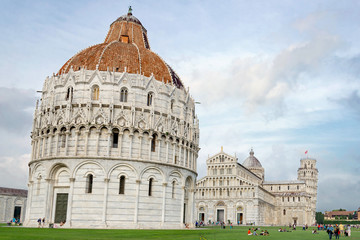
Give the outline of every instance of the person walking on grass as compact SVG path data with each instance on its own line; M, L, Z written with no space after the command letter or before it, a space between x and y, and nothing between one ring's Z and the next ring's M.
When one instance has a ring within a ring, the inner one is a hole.
M334 230L335 238L335 239L339 239L340 235L340 232L339 227L336 227L335 232Z
M331 224L327 229L327 232L329 236L329 239L332 239L332 236L334 232L334 229Z

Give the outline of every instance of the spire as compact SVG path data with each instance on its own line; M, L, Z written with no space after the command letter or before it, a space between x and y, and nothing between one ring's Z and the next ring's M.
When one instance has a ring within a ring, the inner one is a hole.
M128 14L126 15L132 15L132 9L130 5L129 7Z

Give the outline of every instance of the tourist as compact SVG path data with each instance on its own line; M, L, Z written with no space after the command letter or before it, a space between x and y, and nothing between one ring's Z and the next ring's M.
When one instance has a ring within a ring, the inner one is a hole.
M42 220L42 227L46 226L45 225L45 216Z
M266 229L264 233L265 236L269 236L269 233Z
M344 235L344 225L342 224L339 225L340 233L343 237Z
M37 220L38 224L38 228L42 227L41 226L41 223L42 219L40 218Z
M339 227L336 227L335 232L334 230L335 238L335 239L339 239L340 233Z
M303 229L305 232L305 225L303 223Z
M329 236L329 239L332 239L332 236L334 232L334 229L331 224L327 229L327 232Z
M352 226L348 225L347 231L348 233L349 238L351 235L351 227Z
M248 234L248 235L252 235L251 230L249 227Z

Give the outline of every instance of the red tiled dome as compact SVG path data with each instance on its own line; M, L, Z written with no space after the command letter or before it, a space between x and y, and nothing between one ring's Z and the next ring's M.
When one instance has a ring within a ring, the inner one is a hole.
M110 25L110 28L106 37L104 43L98 44L85 49L75 55L66 62L61 68L57 74L67 73L71 68L75 71L84 68L90 70L110 71L125 72L137 74L142 74L148 78L153 74L156 80L162 81L173 84L179 88L183 87L181 80L169 65L165 62L155 53L150 50L146 29L143 26L140 21L129 12L128 14L120 17Z

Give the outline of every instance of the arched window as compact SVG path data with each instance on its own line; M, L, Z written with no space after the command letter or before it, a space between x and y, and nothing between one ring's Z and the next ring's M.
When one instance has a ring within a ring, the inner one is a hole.
M286 215L286 210L284 208L283 212L283 215Z
M313 168L313 164L311 164L311 168Z
M149 181L148 196L152 196L152 192L153 178L150 178Z
M299 186L297 184L297 190L299 190Z
M290 186L288 186L288 190L290 190Z
M92 89L92 100L99 100L99 87L96 85L94 85Z
M148 93L147 98L147 106L151 106L152 105L153 97L153 93L149 92L151 93Z
M311 174L311 177L313 177L313 171Z
M156 146L156 135L154 134L151 141L151 151L154 152L155 152Z
M119 131L118 129L114 129L112 133L112 147L114 148L118 148L118 141L119 135Z
M273 189L272 185L270 190L272 191Z
M174 180L172 183L172 198L175 198L175 187L176 183Z
M120 97L120 102L127 102L128 90L126 88L122 88L121 90Z
M281 186L279 186L279 190L281 190Z
M92 174L88 174L86 180L86 193L92 193L93 181L93 176Z
M69 99L71 103L72 100L73 98L73 87L69 87L67 90L66 98L67 102Z
M119 187L119 194L124 194L125 190L125 176L121 176L120 178Z
M304 178L305 176L305 171L303 174Z

